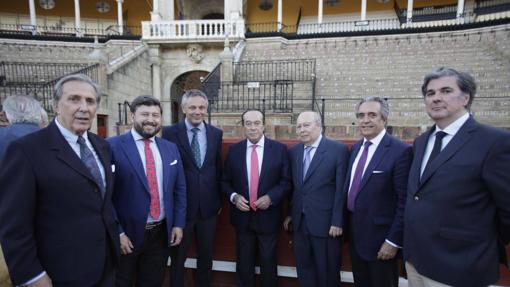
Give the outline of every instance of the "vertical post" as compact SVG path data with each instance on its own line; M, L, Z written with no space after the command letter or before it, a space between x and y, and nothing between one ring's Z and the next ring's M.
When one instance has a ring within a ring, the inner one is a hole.
M283 0L278 0L278 6L277 23L277 31L280 32L281 32L282 28L283 16L283 11L282 13L283 8L282 5Z
M457 18L462 18L464 15L464 2L466 1L462 0L460 0L458 1L457 12Z
M123 22L123 11L122 6L123 0L117 0L117 4L118 20L118 24L119 34L122 35L124 34L123 27L124 27Z
M413 6L413 0L408 0L407 9L407 23L408 23L412 22Z
M362 0L361 13L361 21L365 21L366 20L367 4L367 0Z
M76 35L79 37L81 37L81 27L80 10L80 0L74 0L75 8L75 25Z
M224 20L226 21L230 20L230 0L224 0Z
M323 20L323 0L318 0L318 24L322 24Z
M175 12L174 8L175 4L174 5L174 0L168 0L168 15L169 13L168 18L170 21L174 21L175 19Z
M160 21L159 6L159 0L153 0L153 11L151 13L151 21Z
M322 132L324 135L325 131L325 99L323 98L321 98L322 103L322 107L321 110L322 110L320 114L321 116L322 128Z
M30 19L30 23L33 27L33 34L35 34L36 30L36 12L34 0L29 0L29 5Z

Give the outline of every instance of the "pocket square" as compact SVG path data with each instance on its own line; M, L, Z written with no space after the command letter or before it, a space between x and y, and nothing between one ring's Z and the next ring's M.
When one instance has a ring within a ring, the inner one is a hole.
M115 165L113 164L112 163L111 168L112 173L116 172L115 171Z
M371 173L376 174L384 173L384 171L375 170Z
M174 165L177 164L177 160L174 160L174 161L170 163L170 165Z

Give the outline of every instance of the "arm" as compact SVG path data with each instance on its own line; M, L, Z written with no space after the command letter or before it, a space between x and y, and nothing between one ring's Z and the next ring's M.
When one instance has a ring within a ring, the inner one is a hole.
M336 173L335 178L336 182L335 190L335 194L331 222L331 226L334 227L339 228L340 230L335 229L337 234L339 230L341 236L343 222L344 200L343 188L344 186L345 177L347 173L347 168L349 161L349 152L347 146L343 145L334 148L336 152L331 156L336 156L335 171ZM330 234L332 233L330 228Z
M186 223L186 208L187 204L186 183L185 175L181 157L179 152L176 146L173 146L174 152L176 154L178 163L177 164L177 173L178 171L177 178L175 184L173 188L174 202L174 219L173 226L176 227L184 228Z

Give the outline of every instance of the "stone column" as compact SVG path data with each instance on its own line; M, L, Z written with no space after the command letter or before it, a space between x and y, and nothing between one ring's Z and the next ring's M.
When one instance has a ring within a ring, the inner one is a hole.
M149 55L151 64L152 74L152 94L156 99L161 100L161 68L160 49L159 45L151 45L149 48Z
M34 25L34 29L35 31L36 21L36 12L34 0L29 0L29 7L30 19L30 23L33 27Z
M408 0L407 9L407 21L408 23L412 22L413 5L413 0Z
M224 45L224 49L219 55L221 63L221 81L224 81L229 82L233 81L233 62L234 56L230 48L229 38L225 37Z
M361 21L365 21L366 20L367 4L367 0L362 0L361 13Z
M160 21L161 19L161 17L159 13L159 0L153 0L153 9L151 13L151 21Z
M174 21L175 19L175 13L174 6L175 8L174 0L168 0L167 5L168 3L168 20L170 21Z
M79 38L80 37L82 33L80 32L81 28L80 11L80 0L74 0L75 8L75 24L76 34Z
M282 2L284 0L278 0L277 20L277 29L279 33L282 29L283 15L282 9L283 11Z
M462 0L460 0L458 1L457 14L457 18L462 18L464 15L464 2L466 1Z
M117 6L118 18L118 22L119 34L122 35L123 35L124 31L123 30L123 11L122 6L123 0L117 0Z
M322 24L323 20L323 0L318 0L318 24Z

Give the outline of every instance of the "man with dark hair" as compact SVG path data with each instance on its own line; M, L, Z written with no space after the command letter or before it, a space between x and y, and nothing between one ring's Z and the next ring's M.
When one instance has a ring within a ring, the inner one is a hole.
M222 131L211 125L205 123L204 119L207 113L208 103L207 97L201 90L189 90L184 93L181 104L185 119L179 123L163 129L163 138L175 142L181 154L186 175L187 193L187 210L186 227L184 231L183 243L171 249L171 273L170 278L172 287L184 287L184 264L187 257L187 250L193 238L193 232L196 241L197 253L197 272L196 285L202 287L211 285L212 256L217 216L221 206L220 195Z
M81 73L64 77L57 82L53 99L56 118L49 126L12 142L9 146L0 168L0 239L13 284L27 286L104 286L112 287L114 283L114 270L119 254L119 239L113 206L111 201L113 181L112 170L110 164L110 150L106 141L89 131L97 109L101 96L98 86L89 78Z
M399 276L397 260L396 256L398 249L402 247L403 227L403 218L409 168L412 158L412 150L410 146L393 137L387 133L385 128L388 122L389 108L388 103L380 97L366 97L359 102L356 109L356 117L358 121L358 129L363 138L353 145L344 189L347 205L347 213L346 226L349 230L349 245L355 286L364 287L397 287Z
M414 156L409 175L408 192L404 220L404 256L410 286L485 286L495 283L499 276L498 257L505 260L504 245L510 241L510 175L508 167L510 160L510 134L506 131L478 123L469 113L476 91L476 85L473 78L468 74L448 68L441 68L425 76L422 88L426 111L435 124L430 130L416 139L414 145Z
M224 168L222 188L228 199L233 204L230 208L231 222L236 230L236 251L237 257L236 266L237 286L255 286L255 266L257 245L260 259L261 286L266 287L277 286L277 241L282 219L282 203L290 189L290 171L287 150L285 145L267 138L264 134L265 124L264 114L259 110L247 110L242 115L241 119L246 139L230 146Z
M185 224L186 210L186 189L184 172L181 159L177 148L174 144L156 137L161 128L161 119L162 111L160 103L157 99L149 96L139 96L133 100L130 106L133 128L125 134L108 139L112 150L112 161L115 167L115 181L113 199L114 206L119 220L120 246L121 257L119 267L116 276L116 286L123 287L139 286L160 287L163 283L170 246L180 245Z

